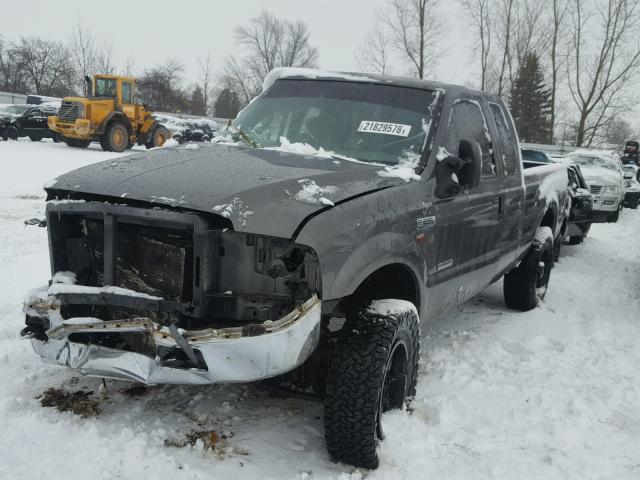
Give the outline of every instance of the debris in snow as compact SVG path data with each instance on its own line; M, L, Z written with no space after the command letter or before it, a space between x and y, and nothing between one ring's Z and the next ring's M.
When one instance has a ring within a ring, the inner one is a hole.
M263 91L267 90L270 87L279 79L290 77L301 77L311 79L325 78L371 83L371 82L380 83L380 81L365 75L342 73L338 72L324 71L316 69L300 68L282 67L271 70L263 82Z
M219 459L223 459L228 455L249 455L248 451L242 448L228 446L227 441L233 436L233 432L227 432L219 433L214 430L209 431L192 431L186 434L185 438L181 439L165 439L165 445L169 447L182 448L190 446L202 451L212 451Z
M420 155L416 153L408 151L404 151L402 156L397 165L387 166L382 170L378 171L377 174L382 177L389 177L400 178L407 182L414 180L420 180L421 177L414 172L419 163L420 159Z
M63 389L57 388L49 388L37 398L43 407L55 407L58 411L63 412L69 411L83 418L98 416L101 412L98 402L92 397L94 393L93 391L78 390L73 392L69 392Z
M328 202L333 206L333 202L322 196L329 194L336 194L337 188L333 186L320 187L314 180L306 179L297 180L301 185L302 189L293 196L294 199L304 203L329 205Z
M332 158L335 154L322 148L317 149L309 144L303 143L291 143L286 137L282 136L280 139L280 147L265 147L264 150L272 150L303 155L320 157L325 158Z
M47 221L46 219L32 218L31 219L25 220L24 219L24 224L27 226L31 226L46 227L47 225Z

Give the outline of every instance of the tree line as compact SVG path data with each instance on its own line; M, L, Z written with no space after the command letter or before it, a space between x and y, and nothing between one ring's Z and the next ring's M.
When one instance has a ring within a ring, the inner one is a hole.
M502 96L509 105L523 141L542 143L570 142L580 146L594 146L605 142L619 144L632 135L631 126L620 118L638 104L635 78L640 72L640 2L635 0L457 0L463 18L452 18L444 11L444 0L387 0L377 14L373 25L356 51L354 62L359 70L371 73L408 75L420 78L433 78L436 67L451 43L449 22L463 22L465 30L474 38L475 51L470 52L469 70L479 72L468 85ZM164 63L137 72L132 57L121 65L116 63L112 44L101 40L77 22L67 43L35 37L23 37L13 42L0 36L0 90L54 96L85 93L84 76L94 73L137 74L139 96L148 107L158 111L181 112L230 118L260 92L267 73L277 67L319 67L319 48L313 44L309 26L302 20L284 20L265 10L235 30L236 54L227 56L215 70L210 53L197 58L196 74L187 75L185 64L179 59L167 59Z

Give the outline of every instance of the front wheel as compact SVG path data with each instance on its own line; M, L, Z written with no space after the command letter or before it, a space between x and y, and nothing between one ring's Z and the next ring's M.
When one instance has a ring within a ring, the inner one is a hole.
M171 136L168 130L162 125L158 125L154 130L151 136L150 141L146 144L146 148L150 149L151 148L160 147L164 145L164 144Z
M107 151L111 151L119 153L123 152L127 147L129 143L129 137L127 127L119 122L115 122L109 125L104 135L100 139L100 143L103 150Z
M607 218L607 223L616 223L619 219L620 214L620 210L615 211L617 212L608 215Z
M334 353L330 362L327 376L324 419L326 444L329 453L334 460L365 468L377 468L378 462L376 447L383 438L381 418L383 412L402 407L408 397L415 395L420 348L419 321L415 308L411 303L400 300L383 300L372 302L369 307L347 320L338 335Z
M504 295L506 304L511 308L522 311L527 311L536 307L546 294L551 272L554 264L553 237L550 227L539 227L533 242L528 252L519 265L504 276Z

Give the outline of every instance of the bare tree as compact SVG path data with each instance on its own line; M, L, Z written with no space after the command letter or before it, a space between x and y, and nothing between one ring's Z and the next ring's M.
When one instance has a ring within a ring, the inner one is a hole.
M163 65L146 70L138 81L138 93L145 104L154 110L172 112L189 110L190 104L189 97L182 86L182 76L184 69L183 63L176 59L170 59Z
M379 23L374 26L372 31L367 35L355 54L355 62L360 70L372 73L381 74L386 74L390 73L391 67L390 63L391 57L389 38L387 34Z
M14 47L14 53L24 72L29 85L38 95L45 95L62 96L73 91L75 73L72 63L68 61L69 53L66 47L61 42L50 41L35 37L21 37L20 43Z
M28 89L26 75L20 58L17 54L17 47L6 41L0 34L0 90L16 93L26 93Z
M380 19L386 26L389 32L390 43L407 61L411 65L415 75L421 79L425 77L427 65L432 66L440 53L437 48L438 41L442 33L443 19L438 10L441 0L391 0L387 10L380 13Z
M510 56L512 37L514 10L514 0L498 0L501 2L498 8L497 15L495 21L494 27L497 32L498 39L500 43L501 53L501 57L497 90L497 95L501 95L505 90L505 86L504 82Z
M549 55L551 64L551 78L550 87L551 93L550 116L551 133L548 142L553 144L553 139L556 120L556 111L558 95L559 74L563 64L562 57L559 51L561 31L563 31L564 21L568 5L568 0L552 0L551 9L551 17L552 33L550 41Z
M132 77L135 69L135 61L134 57L130 56L126 60L125 64L124 69L123 71L125 76L130 77Z
M208 115L209 103L209 96L212 85L212 62L210 52L203 58L198 58L198 85L202 90L205 115Z
M481 76L481 90L486 90L489 73L489 61L491 52L492 26L490 4L490 0L461 0L461 4L469 19L476 30L478 36L479 44L477 48L480 54Z
M596 1L592 17L585 9L584 2L580 0L573 0L572 31L573 55L569 78L569 88L579 115L576 131L576 145L590 144L603 124L602 119L616 107L618 98L624 93L640 64L640 48L637 39L640 34L640 8L636 0L606 0Z
M258 16L250 20L249 26L241 26L236 29L236 41L247 52L245 56L241 58L228 57L225 62L224 73L224 83L236 92L240 93L246 103L260 92L264 79L271 70L278 67L317 67L318 55L318 48L311 45L308 26L302 21L292 22L278 19L275 15L265 10Z
M105 74L111 75L116 73L117 68L115 63L113 49L113 42L103 42L96 50L96 56L95 67L97 71L96 73Z
M85 96L87 93L87 86L84 80L85 76L90 76L95 73L96 57L96 38L94 34L87 29L83 28L79 19L74 26L71 44L72 57L78 77L77 85L82 91Z

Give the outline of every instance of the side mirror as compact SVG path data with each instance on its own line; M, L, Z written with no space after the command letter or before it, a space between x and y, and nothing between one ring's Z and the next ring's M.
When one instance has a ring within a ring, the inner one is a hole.
M461 185L467 188L472 188L479 185L482 171L482 152L479 143L474 141L461 140L459 147L459 154L462 160L464 160L465 164L459 175Z

